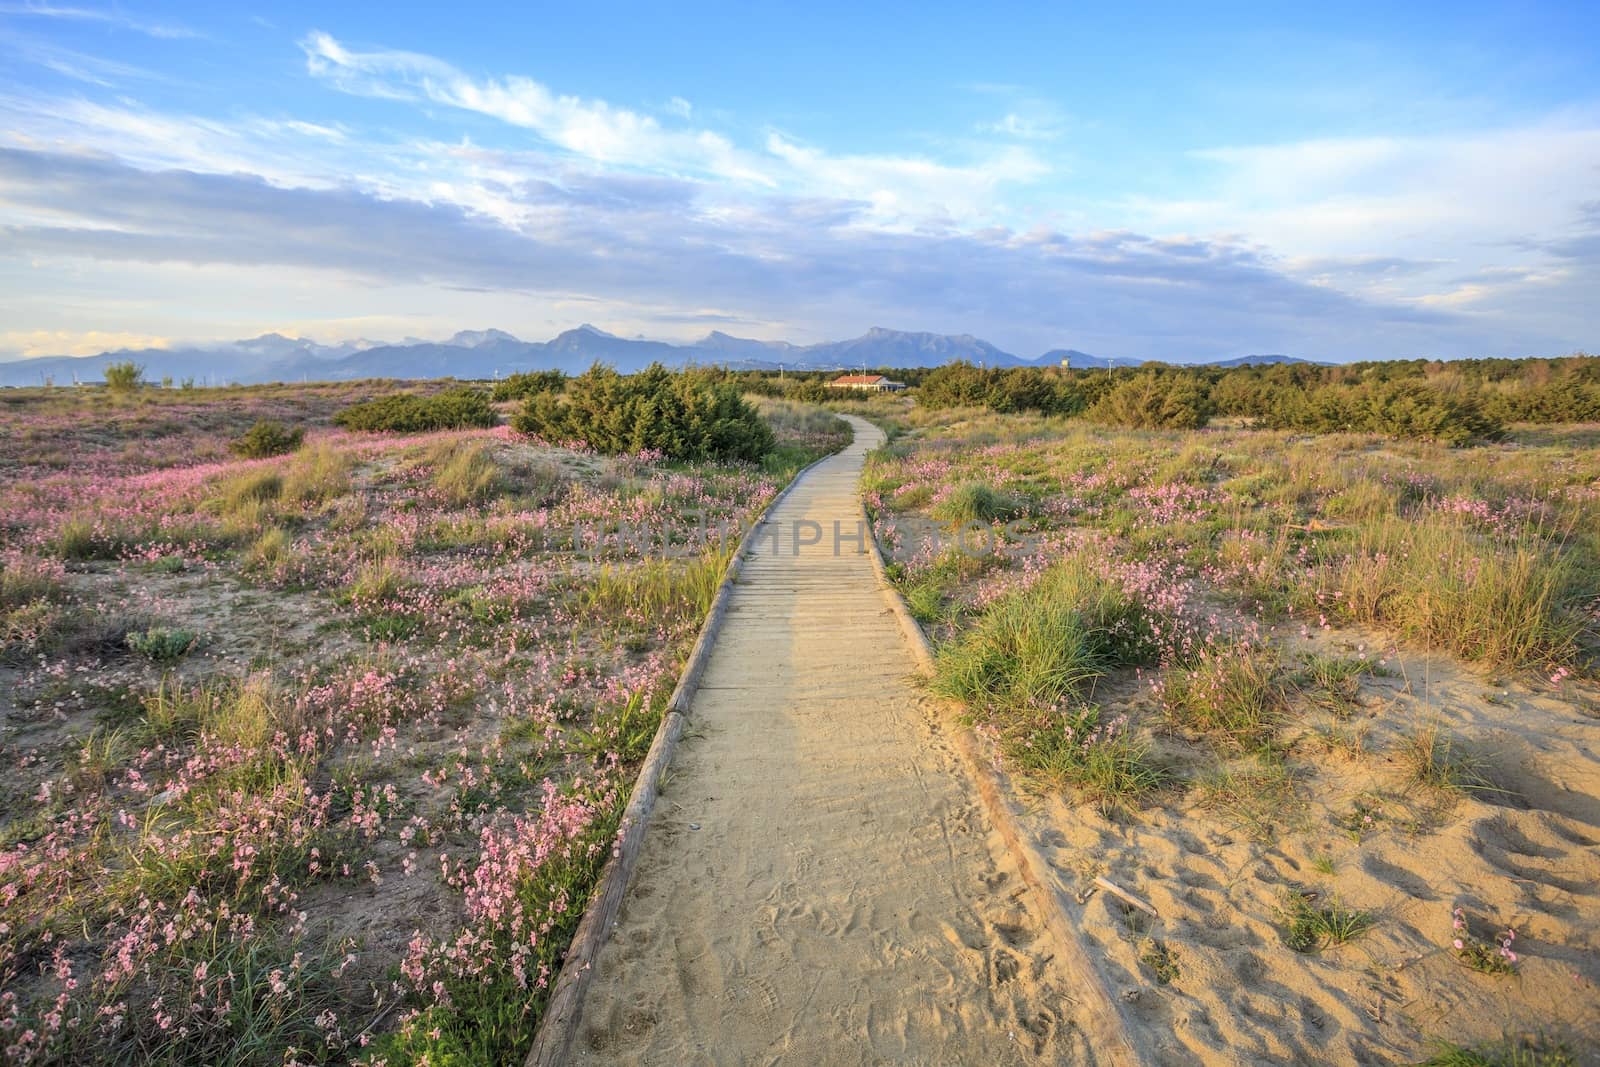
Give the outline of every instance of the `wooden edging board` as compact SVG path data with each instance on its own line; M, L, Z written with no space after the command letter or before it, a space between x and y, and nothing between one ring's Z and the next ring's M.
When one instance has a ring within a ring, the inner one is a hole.
M974 733L960 718L955 703L940 699L951 737L975 783L990 824L998 831L1040 909L1040 913L1057 946L1060 960L1073 983L1072 991L1079 1014L1077 1021L1098 1063L1132 1067L1145 1063L1118 1001L1096 967L1065 908L1047 860L1022 830L993 762L984 757ZM893 610L925 676L932 676L936 664L929 639L889 579L875 535L869 532L870 554L881 591ZM873 526L863 504L862 515L869 531Z
M745 532L728 563L712 605L670 699L629 797L615 846L569 945L532 1047L524 1063L526 1067L556 1067L566 1062L581 1019L582 1003L599 954L610 933L636 861L664 771L669 766L692 699L726 615L728 602L749 545L770 514L812 469L837 453L831 453L806 466L770 501L753 524Z

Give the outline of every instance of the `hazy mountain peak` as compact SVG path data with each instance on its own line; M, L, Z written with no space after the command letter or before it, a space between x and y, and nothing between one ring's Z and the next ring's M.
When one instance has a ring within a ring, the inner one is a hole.
M475 348L485 344L500 342L517 342L518 338L502 330L490 328L483 330L465 330L457 332L445 343L457 347Z

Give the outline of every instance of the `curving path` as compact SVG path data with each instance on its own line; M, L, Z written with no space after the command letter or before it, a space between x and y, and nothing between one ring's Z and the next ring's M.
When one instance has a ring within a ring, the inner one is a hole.
M583 1063L692 1064L1017 1063L1087 1059L1040 923L1027 909L1023 886L984 817L956 754L940 734L940 718L910 678L916 664L880 587L862 541L857 483L864 455L882 441L881 430L853 417L853 446L814 468L772 513L748 556L645 837L637 868L584 1002L573 1061Z

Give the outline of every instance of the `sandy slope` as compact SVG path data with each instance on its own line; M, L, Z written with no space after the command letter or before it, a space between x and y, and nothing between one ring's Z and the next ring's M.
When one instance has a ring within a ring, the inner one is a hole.
M929 708L909 678L914 664L855 535L859 513L856 483L863 457L882 437L870 424L856 420L852 448L816 468L770 517L780 540L759 539L736 590L645 841L638 868L585 1003L574 1059L590 1063L1005 1063L1087 1061L1038 924ZM796 522L817 522L822 543L795 551ZM833 521L846 538L835 554Z
M1116 990L1127 1000L1162 1064L1382 1064L1418 1062L1441 1039L1472 1046L1509 1036L1540 1035L1565 1042L1580 1064L1600 1063L1600 710L1592 689L1569 682L1556 693L1537 679L1494 680L1426 653L1389 653L1394 676L1364 679L1355 712L1345 722L1298 704L1282 739L1292 745L1296 789L1252 828L1238 812L1202 808L1188 794L1116 821L1055 797L1031 810L1029 829L1054 863L1064 890L1088 896L1079 925ZM1306 956L1284 947L1278 912L1283 893L1302 887L1372 913L1375 927L1354 943ZM1409 782L1400 754L1407 733L1434 722L1460 740L1499 791L1451 798ZM1466 968L1452 950L1452 908L1460 906L1480 940L1514 927L1519 958L1516 975L1489 976ZM1090 889L1099 872L1147 897L1163 917L1151 922ZM1170 984L1158 983L1142 956L1154 943L1166 947L1180 971ZM1347 654L1376 640L1372 634L1330 634L1314 640L1319 651ZM1315 740L1318 727L1360 739L1352 750L1328 751ZM1112 697L1106 707L1158 722L1155 708ZM1182 761L1182 743L1169 740L1165 757Z

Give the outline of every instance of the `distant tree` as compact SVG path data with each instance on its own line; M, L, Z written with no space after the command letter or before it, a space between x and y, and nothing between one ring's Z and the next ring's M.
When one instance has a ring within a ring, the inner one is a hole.
M279 422L271 420L258 420L242 435L230 443L230 450L243 458L264 458L291 452L299 448L304 438L304 431L299 428L290 428Z
M143 384L144 366L130 361L123 361L109 364L105 367L104 376L107 388L115 392L131 392Z

